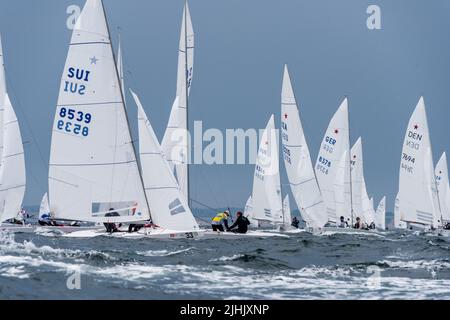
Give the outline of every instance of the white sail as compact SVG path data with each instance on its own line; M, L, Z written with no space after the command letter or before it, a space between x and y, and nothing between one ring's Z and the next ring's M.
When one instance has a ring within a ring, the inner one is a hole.
M131 137L117 69L115 62L102 1L98 0L87 0L74 29L62 78L52 136L49 175L49 193L50 207L55 219L97 222L125 222L149 220L150 215Z
M41 201L39 212L39 219L44 219L42 218L46 215L50 215L50 208L49 204L48 195L49 194L45 193Z
M424 101L423 97L421 97L410 119L406 133L401 158L399 184L400 212L402 221L420 224L427 226L437 227L440 219L440 216L433 162L432 157L430 139L427 120Z
M244 216L249 220L251 228L252 227L259 227L259 221L254 219L253 201L252 196L250 196L247 201L244 210Z
M161 145L164 152L171 166L174 170L179 184L184 194L188 197L189 193L188 169L189 149L189 137L188 133L189 129L188 118L188 99L192 82L194 67L194 52L195 36L192 24L189 8L187 2L184 9L179 47L178 64L177 87L176 98L173 104L168 124Z
M400 200L398 194L397 195L395 200L394 215L394 228L399 229L406 229L407 227L407 223L402 221L401 219L400 208Z
M446 153L444 152L441 157L437 164L435 169L436 181L438 190L439 202L442 216L442 220L446 222L450 222L450 191L448 173L447 161L446 157Z
M361 136L351 149L351 177L352 207L353 221L355 221L356 217L360 217L362 219L367 222L364 216L363 203L363 197L368 195L363 193L366 190L364 180L363 158L362 141Z
M347 221L349 225L355 222L352 216L351 191L350 172L350 165L349 152L345 150L340 161L336 172L334 185L335 205L336 213L339 218L342 216Z
M292 221L292 217L290 204L290 200L289 195L286 195L286 196L283 201L283 224L286 226L290 226Z
M21 210L26 186L26 180L25 163L23 145L18 120L10 101L8 94L5 97L3 119L3 145L4 147L1 160L0 177L0 223L13 218L17 218Z
M335 197L335 192L334 187L336 174L339 168L339 164L341 161L345 151L348 153L350 148L349 135L348 106L348 102L347 97L342 103L330 122L321 145L315 168L316 175L325 204L329 222L336 222L340 217L339 213L336 212ZM345 215L348 216L350 212Z
M361 217L365 223L369 225L374 222L375 222L375 212L373 198L369 198L368 193L366 187L365 180L363 177L362 192L362 207L363 209Z
M299 113L296 101L287 67L285 65L281 102L282 151L286 170L291 189L298 208L300 209L303 220L311 227L322 228L328 221L325 206L315 174Z
M162 151L153 129L146 115L138 96L133 92L131 92L134 99L138 107L139 144L140 156L140 160L145 188L146 193L152 215L152 219L153 223L163 228L179 231L186 231L199 230L199 227L195 219L166 159Z
M376 228L381 230L385 230L386 228L386 197L383 197L378 206L376 212L375 216L375 220Z
M125 102L125 95L126 97L125 91L124 76L123 57L122 49L121 45L121 41L119 40L118 50L117 61L117 67L120 81L122 92L123 97Z
M3 132L2 128L3 124L3 115L5 106L4 105L6 93L6 86L5 73L4 62L3 51L1 35L0 36L0 158L1 160L3 149Z
M262 135L258 152L255 169L253 184L253 194L252 192L254 215L254 219L279 223L283 221L283 215L281 193L281 187L279 169L279 158L277 136L274 121L274 116L272 115Z

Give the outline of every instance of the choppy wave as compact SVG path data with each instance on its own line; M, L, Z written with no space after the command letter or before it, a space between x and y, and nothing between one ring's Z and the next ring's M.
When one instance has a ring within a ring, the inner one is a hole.
M450 261L447 254L450 242L448 238L430 238L423 235L395 233L384 238L350 234L342 234L324 237L304 233L292 235L290 239L276 239L236 241L195 241L195 247L190 241L151 241L147 240L125 241L118 239L99 238L80 241L56 237L48 237L30 234L16 235L0 233L0 283L7 285L8 293L0 292L0 298L22 297L55 299L88 298L115 298L166 299L176 298L199 299L441 299L450 299ZM81 290L68 290L66 282L73 273L79 273L81 281Z

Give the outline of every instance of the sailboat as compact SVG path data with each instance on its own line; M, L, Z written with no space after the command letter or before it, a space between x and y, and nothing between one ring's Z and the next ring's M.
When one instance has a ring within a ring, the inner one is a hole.
M130 131L118 69L115 61L103 4L101 0L87 0L74 29L64 71L62 77L52 136L49 175L49 191L50 209L53 219L65 221L78 221L98 223L140 223L151 219L149 206ZM70 233L69 237L92 237L104 234L104 230L89 230ZM164 233L164 237L171 238L171 233ZM162 230L158 229L160 235Z
M436 181L438 191L439 201L440 211L441 209L442 222L444 226L450 222L450 191L448 173L447 161L446 157L446 153L444 152L441 157L437 164L435 169Z
M350 151L349 134L348 107L348 101L346 97L331 120L324 136L316 163L315 171L322 194L329 223L335 225L342 216L350 226L352 223L351 201L350 197L351 193L350 181L350 162L349 155Z
M402 221L401 219L400 210L400 201L398 193L395 200L394 213L394 228L397 229L407 229L407 223Z
M386 197L383 197L380 202L377 208L375 215L375 220L376 228L379 230L385 230L386 228Z
M134 99L138 107L139 149L144 185L147 198L148 199L153 223L168 232L175 237L183 235L189 238L196 238L205 230L200 230L199 226L193 215L185 197L174 176L173 172L162 151L153 129L148 119L138 96L133 92L131 92ZM147 235L152 235L156 232L152 229L145 228L140 231Z
M186 1L183 14L180 39L178 53L178 70L176 96L171 111L169 120L161 145L163 151L188 202L190 201L189 184L189 119L188 115L189 107L189 96L192 83L194 67L195 36L188 4Z
M251 212L252 221L256 221L260 223L264 222L274 226L278 226L283 224L284 215L281 194L281 188L279 168L279 157L277 137L274 120L274 115L272 115L269 120L265 129L262 135L257 156L254 174L252 195L247 202L249 206L247 212ZM250 230L245 234L237 234L230 232L214 232L207 231L205 236L234 237L287 237L279 233Z
M2 107L0 109L0 211L0 229L5 230L27 232L33 230L29 226L9 224L4 222L13 219L17 221L22 221L21 211L26 185L26 174L24 152L22 139L18 120L6 89L5 72L4 65L2 44L0 38L0 99Z
M299 113L297 104L293 90L292 84L287 66L285 66L283 80L281 100L281 136L283 156L286 170L291 190L298 208L300 209L302 218L310 229L319 229L324 227L328 220L322 195L315 174Z
M424 101L423 97L421 97L409 121L405 136L400 164L399 185L399 208L400 216L402 221L420 226L425 229L432 228L437 228L442 225L437 188L435 177L430 137L429 133Z
M351 150L351 186L352 198L353 214L352 219L354 222L358 216L368 225L371 225L375 220L375 213L373 207L373 199L369 198L367 191L364 174L362 139L360 136L354 145Z

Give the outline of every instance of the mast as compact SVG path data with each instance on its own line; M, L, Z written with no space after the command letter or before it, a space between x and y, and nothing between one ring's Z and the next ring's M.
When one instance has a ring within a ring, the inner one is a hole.
M107 17L105 8L103 4L103 0L100 0L105 18L107 28L108 32L113 59L115 68L115 72L119 85L121 88L120 93L122 100L122 105L125 115L128 127L128 131L130 136L130 140L133 150L137 164L137 156L136 147L132 135L130 127L130 123L127 111L125 104L124 91L121 85L121 80L119 75L115 53L113 49L110 31ZM151 213L148 199L145 190L145 186L142 175L142 170L138 164L138 167L139 176L143 190L144 195L146 203L150 218L151 220Z
M188 24L187 21L187 17L188 5L187 0L185 0L184 19L184 29L185 45L184 49L185 53L185 87L186 109L186 134L188 138L189 126L189 94L188 92L189 88L188 81L189 77L188 62L188 33L187 28ZM187 138L187 156L186 154L187 160L186 166L187 174L187 193L186 195L189 207L191 207L190 190L190 172L189 168L190 152L190 142Z

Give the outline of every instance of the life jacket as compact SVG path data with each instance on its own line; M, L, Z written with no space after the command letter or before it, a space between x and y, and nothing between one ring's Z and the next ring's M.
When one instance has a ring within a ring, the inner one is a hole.
M222 221L227 219L227 215L223 212L224 213L220 213L215 216L212 220L214 222L218 224L222 222Z

